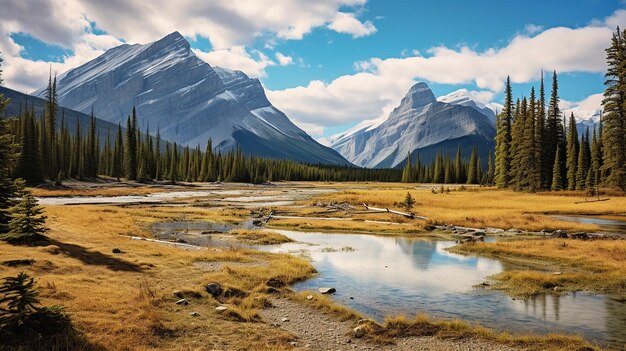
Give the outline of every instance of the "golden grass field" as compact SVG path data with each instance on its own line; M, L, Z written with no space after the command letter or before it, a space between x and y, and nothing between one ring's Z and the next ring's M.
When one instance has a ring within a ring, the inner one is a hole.
M312 276L316 272L307 260L289 255L265 253L248 249L222 248L187 250L152 242L130 240L129 236L152 237L149 226L158 221L204 220L222 223L239 223L251 214L244 208L194 207L155 205L79 205L75 206L47 206L50 245L42 247L21 247L0 243L0 261L29 258L37 260L34 265L15 268L0 265L0 278L25 271L38 278L43 304L63 304L95 350L165 350L240 349L271 350L288 348L293 336L260 322L258 311L269 303L266 281L271 278L278 278L289 284ZM533 230L556 228L568 230L596 230L595 226L583 225L555 220L545 215L551 213L623 215L626 210L626 198L615 196L604 202L575 204L584 199L579 193L530 194L475 187L436 195L427 188L404 184L358 183L322 183L321 187L346 189L301 202L307 206L279 209L295 216L352 218L348 221L336 221L305 219L277 219L270 222L272 226L302 230L336 231L402 235L433 235L422 230L426 224L441 223L475 227L515 228ZM490 244L465 245L454 248L457 252L497 257L516 267L495 278L501 283L495 287L515 295L526 296L548 291L557 285L563 291L585 289L600 292L626 292L626 243L622 241L579 241L559 239L506 241ZM424 335L446 338L481 338L533 350L557 350L584 349L591 346L579 338L554 335L544 337L501 334L459 321L433 321L421 315L413 319L399 317L389 318L384 325L368 324L368 336L378 342L390 342L396 337ZM354 214L349 211L328 211L312 205L317 202L347 202L358 207L364 202L374 206L398 209L408 190L417 201L413 212L429 217L428 221L413 220L387 213ZM360 315L317 293L314 300L306 300L306 293L297 293L290 298L345 320L359 320ZM128 187L120 188L47 190L39 196L124 195L161 191L157 188ZM270 231L236 230L229 234L233 240L251 244L268 244L284 242L290 239ZM215 280L234 293L226 301L217 301L204 291L204 285ZM175 290L190 301L190 306L176 306ZM230 306L225 313L217 313L214 308L223 303ZM397 222L402 224L395 225L366 222L366 220ZM316 186L311 183L295 183L299 187ZM120 248L123 254L112 254L112 248ZM197 312L201 315L193 318L189 312ZM547 264L550 270L536 268Z
M513 295L525 297L545 293L554 293L584 290L599 293L626 293L626 240L595 240L589 241L558 239L545 239L541 240L528 240L504 241L493 243L486 243L464 244L450 250L459 253L485 255L513 263L512 267L494 277L499 283L495 288L504 290ZM523 269L517 268L521 265L528 267Z
M393 208L401 210L401 202L409 191L416 201L413 211L417 214L428 217L428 223L445 224L480 228L491 227L506 229L514 228L531 231L539 231L543 229L560 229L574 231L591 231L599 229L594 225L574 223L555 219L548 215L553 214L620 215L626 214L626 196L611 196L609 201L580 203L585 201L584 195L578 192L546 193L526 193L490 188L468 187L466 191L453 190L448 193L432 193L431 190L404 185L405 187L357 189L322 195L315 200L330 202L346 202L356 206L366 203L372 206ZM390 218L399 219L400 215ZM419 222L415 221L418 227Z

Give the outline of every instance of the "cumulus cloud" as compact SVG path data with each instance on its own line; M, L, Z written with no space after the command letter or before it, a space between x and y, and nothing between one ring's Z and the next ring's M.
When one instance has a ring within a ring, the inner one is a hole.
M602 106L603 94L600 93L591 95L580 101L574 102L562 99L559 105L560 109L564 112L566 117L569 118L570 114L573 113L576 120L585 120L590 118L597 119L599 118L600 112L602 110Z
M293 64L293 58L290 56L285 55L279 52L277 52L275 56L281 66L285 66Z
M357 19L354 14L350 13L341 12L337 12L334 19L327 27L339 33L351 34L353 38L357 38L370 35L377 32L377 28L370 21L362 22Z
M252 54L246 50L246 48L242 46L236 46L229 49L224 49L205 52L198 50L194 50L195 54L201 59L213 66L217 66L236 70L240 70L252 77L264 77L266 74L265 69L266 67L275 65L276 63L268 58L265 54L257 50L252 50Z
M311 81L308 85L268 92L271 101L295 120L304 123L326 126L334 126L385 117L399 102L411 85L418 80L443 84L473 84L483 91L476 97L482 102L488 104L489 96L501 91L507 75L515 83L527 83L538 79L541 71L556 70L561 73L576 72L603 73L606 68L604 49L608 46L615 23L626 23L626 11L619 10L603 21L595 21L586 26L578 28L559 27L546 29L534 35L526 33L517 35L501 48L491 48L484 51L478 51L466 46L451 48L443 46L433 47L423 55L417 52L413 56L383 59L376 58L354 63L356 73L339 77L329 82Z
M271 47L281 40L299 40L315 28L328 27L337 22L337 31L359 37L376 32L372 23L359 21L351 10L357 11L365 5L368 0L320 0L313 3L306 0L275 0L271 2L244 0L217 0L201 2L190 0L169 1L113 0L106 1L94 0L10 0L0 10L0 47L6 62L6 81L8 85L24 91L31 90L45 83L50 63L54 70L62 72L97 56L104 50L120 44L120 39L132 43L147 43L158 39L175 30L190 38L202 37L209 40L214 51L209 53L198 51L197 54L213 64L241 70L253 76L265 76L265 68L276 63L260 52L248 51L245 46L260 38L266 41ZM62 63L51 63L20 58L20 53L23 49L10 38L9 33L26 33L46 43L58 45L75 52L75 56L66 57ZM281 65L287 65L293 62L289 56L276 54L276 58ZM109 35L93 34L91 28L94 23Z

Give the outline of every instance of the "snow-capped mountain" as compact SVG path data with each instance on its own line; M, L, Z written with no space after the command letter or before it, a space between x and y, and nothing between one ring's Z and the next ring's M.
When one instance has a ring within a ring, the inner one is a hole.
M333 138L332 148L338 151L348 160L360 166L369 167L394 167L402 163L408 154L419 155L421 160L429 162L439 150L453 155L459 145L466 157L476 145L480 154L486 162L486 154L493 149L495 130L494 125L486 112L480 110L480 105L468 106L463 104L438 101L426 83L421 82L412 86L401 102L383 122L370 122ZM449 99L454 102L460 99Z
M217 151L226 151L238 146L247 154L296 160L301 162L335 164L350 164L334 150L319 144L289 120L286 115L274 107L268 100L259 80L250 78L242 72L213 67L196 56L185 38L178 33L174 32L157 41L147 44L122 45L109 50L97 58L60 76L57 83L58 102L62 106L87 113L93 110L97 117L111 122L123 124L135 105L139 123L143 130L149 126L153 133L159 127L163 138L184 145L204 147L210 137ZM41 88L35 95L44 96L46 92Z
M486 105L478 101L467 89L463 88L453 92L447 95L437 98L438 101L451 104L466 106L473 108L487 116L491 122L495 125L496 118L495 109L498 108L498 104L492 103Z

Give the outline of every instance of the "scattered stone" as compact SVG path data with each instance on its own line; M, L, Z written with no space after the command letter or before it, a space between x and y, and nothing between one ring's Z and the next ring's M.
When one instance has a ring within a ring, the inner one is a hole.
M313 299L313 295L309 295L305 298L308 300L312 300Z
M563 273L559 271L551 273L554 275L562 275Z
M285 317L281 319L281 321L282 323L289 322L289 318Z
M180 238L179 238L175 240L177 241L175 242L180 243L188 243L187 240Z
M298 346L297 345L297 342L293 341L288 343L290 344L290 345L294 347Z
M192 312L191 311L190 316L195 317L197 317L201 315L197 312Z
M351 296L348 298L352 300L355 298Z
M497 228L492 228L490 227L485 229L485 233L490 234L496 234L503 233L504 231L503 229Z
M181 299L175 302L177 303L175 304L180 305L188 305L189 303L190 302L186 299Z
M365 328L363 325L359 325L353 329L353 334L355 338L362 338L365 334Z
M220 284L216 283L210 283L205 286L205 291L215 298L221 295L223 291L223 289Z
M219 306L214 309L218 312L223 312L227 310L227 307L225 306Z
M512 229L508 229L507 232L510 233L517 233L515 234L521 233L521 230L514 228L510 228Z
M112 251L112 253L117 254L121 254L122 252L122 250L118 248L113 248Z
M17 259L15 260L11 260L3 261L3 265L10 267L14 267L32 265L35 263L35 259Z
M174 292L173 290L173 295L179 298L182 298L182 294L183 295L181 291L177 290L175 290Z
M336 289L332 287L323 287L318 289L321 294L331 294L336 292Z
M429 231L433 231L437 229L437 227L432 225L428 225L424 227L424 230Z

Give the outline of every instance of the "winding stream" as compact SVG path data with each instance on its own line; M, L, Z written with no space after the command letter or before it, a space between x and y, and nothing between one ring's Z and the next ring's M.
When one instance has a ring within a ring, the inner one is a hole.
M294 286L295 290L316 290L320 287L336 287L334 299L380 321L387 315L403 314L410 317L422 312L435 317L446 318L458 318L497 329L520 333L537 333L558 332L570 334L580 334L593 341L621 349L626 342L626 297L598 295L579 293L559 297L553 296L543 296L528 300L515 300L503 293L475 287L491 275L501 272L504 268L498 260L473 256L464 256L451 253L445 249L455 245L453 241L416 240L407 238L352 234L306 233L290 231L277 231L298 242L258 248L273 252L302 253L311 259L320 275Z

